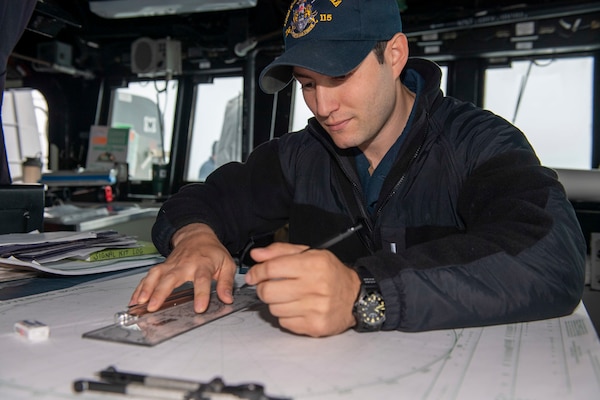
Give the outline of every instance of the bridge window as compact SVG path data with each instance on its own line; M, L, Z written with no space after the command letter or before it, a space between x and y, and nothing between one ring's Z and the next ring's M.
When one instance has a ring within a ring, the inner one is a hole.
M196 101L193 113L192 133L190 142L185 175L187 181L204 181L208 173L217 167L231 161L241 161L242 145L243 77L216 77L209 83L201 83L196 86Z
M591 165L592 149L592 111L594 62L592 57L559 58L561 59L513 61L510 66L499 68L491 68L486 71L485 84L484 107L500 115L520 128L526 135L543 164L552 168L587 169L599 167Z

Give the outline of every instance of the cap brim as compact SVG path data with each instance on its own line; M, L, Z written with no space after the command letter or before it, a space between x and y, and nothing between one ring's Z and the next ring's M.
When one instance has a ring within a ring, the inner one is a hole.
M278 92L291 82L293 67L301 67L328 76L341 76L348 73L358 66L375 46L377 40L357 41L328 41L317 40L303 42L292 47L266 67L262 72L259 79L259 85L264 92L270 94Z

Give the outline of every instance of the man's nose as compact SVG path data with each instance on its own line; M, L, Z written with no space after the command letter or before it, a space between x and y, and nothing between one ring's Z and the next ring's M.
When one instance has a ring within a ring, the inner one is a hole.
M336 111L339 107L338 95L336 88L332 87L322 86L316 86L316 103L317 107L316 111L319 116L324 118L329 116L332 112Z

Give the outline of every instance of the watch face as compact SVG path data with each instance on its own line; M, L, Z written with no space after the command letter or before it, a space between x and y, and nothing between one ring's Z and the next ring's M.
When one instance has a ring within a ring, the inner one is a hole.
M385 305L383 299L379 294L375 293L371 293L364 297L360 300L357 309L357 313L361 320L364 324L376 326L381 324L385 319Z

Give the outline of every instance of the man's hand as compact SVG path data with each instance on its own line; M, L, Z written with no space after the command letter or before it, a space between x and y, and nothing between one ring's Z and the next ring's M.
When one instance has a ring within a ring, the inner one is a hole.
M256 286L258 296L264 302L268 304L271 314L277 317L281 326L295 333L318 337L338 334L355 325L352 309L360 288L360 280L355 271L345 265L332 253L326 250L306 250L306 246L295 245L284 243L275 243L265 248L256 248L251 251L252 258L257 262L246 275L246 283Z
M152 267L136 288L130 300L130 305L148 303L148 311L156 311L175 288L186 282L192 281L194 288L194 310L199 313L203 312L207 309L210 299L211 285L212 279L217 280L217 294L220 300L228 304L233 302L232 294L236 265L226 248L222 245L213 231L207 225L195 223L186 226L177 231L173 238L173 250L164 263Z

